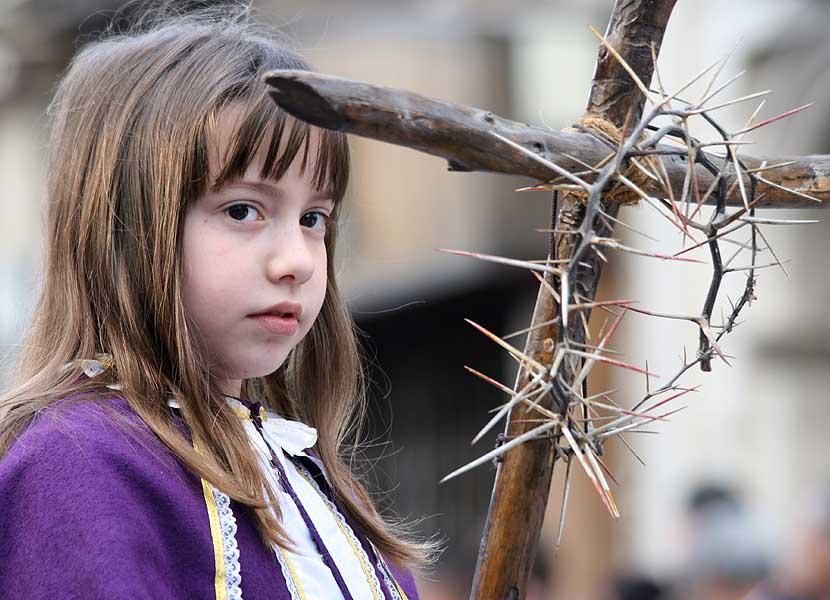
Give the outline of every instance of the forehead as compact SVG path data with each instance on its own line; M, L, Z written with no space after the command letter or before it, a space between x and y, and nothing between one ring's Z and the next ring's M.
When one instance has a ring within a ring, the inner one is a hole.
M315 180L329 184L326 177L321 177L327 170L325 165L318 165L322 137L319 129L305 125L289 115L282 113L279 119L269 119L262 115L253 115L241 104L233 104L220 110L208 127L206 139L207 164L210 177L210 187L221 187L225 182L237 179L256 180L263 179L277 181L293 162L297 161L301 171L316 174ZM328 188L328 185L316 185L317 188Z

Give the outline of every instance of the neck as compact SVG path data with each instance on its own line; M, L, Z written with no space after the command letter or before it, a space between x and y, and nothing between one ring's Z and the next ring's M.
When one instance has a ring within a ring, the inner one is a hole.
M220 391L225 395L233 397L238 399L241 397L242 379L233 379L231 380L225 380L220 383Z

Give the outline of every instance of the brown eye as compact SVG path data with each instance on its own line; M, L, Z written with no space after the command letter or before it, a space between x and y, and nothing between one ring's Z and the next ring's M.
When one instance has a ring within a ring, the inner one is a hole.
M300 223L303 227L318 230L325 230L329 216L324 213L319 211L312 211L301 216Z
M225 209L225 211L231 219L242 222L247 221L257 220L258 212L256 208L250 205L241 203L239 204L235 204Z

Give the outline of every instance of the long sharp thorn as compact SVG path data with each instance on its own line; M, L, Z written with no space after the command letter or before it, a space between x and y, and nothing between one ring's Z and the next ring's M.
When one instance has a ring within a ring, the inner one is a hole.
M785 276L789 280L790 278L789 274L784 266L784 262L780 259L759 227L756 225L752 225L753 228L758 234L761 238L773 257L779 264Z
M718 140L716 141L706 142L697 144L697 148L702 148L716 146L732 147L737 146L741 146L752 145L756 142L751 141L731 140Z
M616 331L618 327L625 315L626 309L624 308L617 316L610 329L602 337L597 347L596 352L591 355L591 357L586 360L581 371L578 376L574 381L574 387L578 387L582 382L592 367L595 359L594 356L598 357L600 352Z
M555 427L558 423L555 421L549 421L509 441L462 467L452 472L439 481L443 483L492 459L503 454L514 447L543 433Z
M732 148L728 148L728 154L729 154L735 170L735 176L740 190L741 196L745 209L749 211L749 202L745 185L743 179L743 174L738 160L736 151Z
M611 512L611 508L608 503L606 498L595 476L584 457L579 445L570 431L564 423L561 426L561 430L583 469L599 495L607 509Z
M628 306L627 309L640 314L662 318L676 320L684 320L692 322L696 324L700 323L700 316L695 316L665 313Z
M657 243L661 243L658 239L648 235L636 229L630 225L602 211L599 212L603 215L602 216L632 232L642 236L648 239Z
M753 112L745 124L743 129L745 129L751 126L753 122L766 104L766 98L759 103L759 104ZM739 140L743 138L745 134L741 133L731 135L731 139Z
M559 303L561 302L560 295L547 280L535 272L531 271L531 275L532 275L541 283L539 284L543 286L549 291L556 302Z
M513 390L507 386L498 381L475 369L464 364L464 369L486 382L506 393L511 395L513 394Z
M542 379L538 376L532 380L523 388L519 391L515 393L511 399L501 407L485 426L478 432L471 442L471 446L475 444L503 418L514 406L527 397L531 392L531 388L538 383ZM536 390L532 393L546 393L546 386L542 386L539 390Z
M773 262L759 265L754 265L724 269L724 273L733 272L739 272L753 270L758 270L770 268L775 267L781 267L786 272L783 265L789 262L789 260L786 260L782 262L777 261Z
M740 38L727 53L720 59L718 68L706 87L698 104L701 105L716 95L720 91L732 83L736 79L741 76L743 72L734 77L719 87L716 91L711 94L709 93L712 87L717 80L729 59L734 53L739 46L742 40Z
M614 495L611 491L611 487L605 477L602 466L589 445L585 445L585 455L593 468L603 492L605 492L605 497L608 498L608 502L611 507L611 514L618 519L620 518L620 512L617 507L617 503L614 499ZM605 470L610 475L612 472Z
M614 249L625 252L641 256L656 258L663 260L670 260L684 262L689 262L703 264L705 261L689 258L682 258L675 255L665 255L656 253L652 253L623 245L611 239L605 238L597 238L595 243L601 245Z
M535 324L527 328L522 329L503 336L502 337L503 340L511 339L530 332L540 328L555 324L559 322L559 317L554 317L556 318L550 320Z
M644 95L645 98L652 102L650 91L637 74L625 60L617 51L606 39L603 35L598 32L594 27L589 27L592 32L601 42L627 72L637 86Z
M764 172L781 168L793 165L798 163L799 161L795 160L791 160L766 166L765 162L762 166L755 168L751 169L747 169L743 172L750 174L754 174Z
M630 370L653 377L657 377L659 375L645 371L641 367L606 357L596 355L573 349L567 349L567 353L585 358L592 358L595 360Z
M565 519L569 496L571 476L572 470L571 471L572 464L571 459L566 459L566 469L563 495L555 547L558 551L559 546L560 547L564 530Z
M504 265L517 267L549 273L560 274L561 270L547 265L534 263L520 260L506 258L492 255L449 249L437 249L437 251L450 254L469 257Z
M747 128L735 133L734 135L741 135L773 123L784 118L791 116L807 109L813 106L816 102L812 102L790 110L773 117L769 118Z
M636 415L645 417L647 413L652 411L668 403L689 393L694 392L698 390L700 386L696 386L693 388L689 388L681 390L679 392L661 400L649 407L645 408Z
M694 109L687 111L687 114L693 115L705 112L709 112L751 100L760 97L768 95L773 90L764 90L764 91L751 94L710 107L705 107Z
M568 312L570 300L569 280L568 271L563 271L560 277L560 287L561 291L560 296L561 322L563 328L567 329L568 325Z
M617 437L629 451L640 464L645 468L646 464L642 458L635 452L633 448L630 444L621 433Z
M595 473L600 484L603 495L606 499L609 510L613 517L619 518L620 514L613 495L601 469L600 465L597 463L596 458L588 445L585 449L585 454Z
M531 357L525 354L511 345L505 342L499 337L482 326L468 318L463 319L484 335L499 345L510 353L539 371L545 372L548 368Z
M739 219L746 222L759 224L778 225L793 225L812 224L819 223L819 220L808 220L786 219L776 219L746 216Z
M763 183L771 187L778 189L782 191L787 192L799 197L804 198L816 203L821 204L823 203L823 201L815 197L797 190L790 188L784 186L768 180L759 176L755 177Z
M493 136L529 157L552 170L555 173L588 191L590 191L591 186L562 167L517 143L495 132L489 132Z
M686 253L706 245L713 241L724 237L731 234L745 226L746 225L739 225L739 226L726 230L721 231L716 235L708 238L702 242L696 244L683 249L675 253L674 256L678 256Z
M618 428L613 430L606 431L600 434L596 435L596 438L602 440L613 436L617 436L621 433L627 431L637 430L637 428L645 424L645 422L636 422ZM660 420L666 420L666 418L687 408L687 406L683 406L658 417L653 417L648 419L649 421Z
M664 99L656 105L660 107L674 99L680 94L700 79L720 63L723 59L719 58L719 59L704 69L694 76L684 84L676 91L669 96L664 98Z
M703 105L710 100L741 77L746 74L746 69L738 73L722 84L715 90L710 94L704 97L696 106L699 107L705 106Z
M655 199L648 195L626 177L622 175L618 175L617 178L624 185L633 191L650 205L656 209L659 214L665 218L683 233L688 235L688 231L678 222L664 214L657 205L654 204Z
M654 68L654 74L658 85L658 89L662 98L666 97L665 87L664 87L660 71L658 67L658 57L656 45L653 41L651 44L652 64Z
M715 337L709 327L701 326L700 329L709 342L712 349L723 361L727 366L732 366L727 357L720 348Z

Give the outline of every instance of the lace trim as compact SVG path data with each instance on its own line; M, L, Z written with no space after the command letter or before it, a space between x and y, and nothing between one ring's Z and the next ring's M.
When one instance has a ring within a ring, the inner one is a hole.
M274 551L280 565L283 577L292 600L307 600L302 588L295 570L289 558L279 546L275 546Z
M386 586L390 594L391 600L408 600L405 594L389 570L387 565L383 557L374 544L371 544L373 550L377 558L378 565Z
M242 600L240 562L240 553L236 537L237 531L237 523L227 495L213 488L212 491L217 509L222 544L225 569L225 581L228 600Z
M337 508L335 504L322 491L317 483L308 471L300 464L294 463L297 470L303 477L307 479L312 486L317 492L332 513L341 531L346 537L359 561L367 581L372 588L374 597L380 599L384 598L381 586L371 562L368 556L351 528Z

